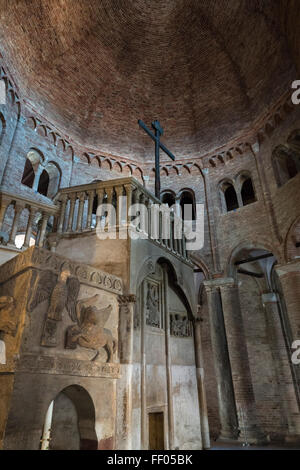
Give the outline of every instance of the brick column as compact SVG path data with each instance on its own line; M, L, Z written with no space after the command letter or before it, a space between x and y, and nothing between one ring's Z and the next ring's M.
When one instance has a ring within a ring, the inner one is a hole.
M283 431L286 426L288 429L288 435L284 437L288 441L298 441L300 432L300 418L297 397L298 390L295 389L293 378L293 371L290 359L291 354L285 340L285 333L282 328L282 324L280 317L279 301L278 296L273 292L262 294L262 302L265 309L267 327L271 345L271 349L274 363L281 400L281 415Z
M212 346L214 357L215 370L217 383L217 392L218 396L219 412L221 427L220 439L237 439L238 435L238 427L233 386L232 382L231 369L228 353L225 330L219 290L218 285L215 281L205 281L204 283L207 295L209 314L209 318Z
M288 317L290 330L291 340L293 341L300 338L300 260L296 260L291 262L284 266L280 265L276 266L276 271L280 279L281 284L286 308Z
M239 423L240 435L239 439L251 443L261 442L265 440L263 434L257 426L257 422L254 392L253 389L245 334L242 315L240 305L238 286L232 278L222 279L220 287L223 313L232 374L233 383Z

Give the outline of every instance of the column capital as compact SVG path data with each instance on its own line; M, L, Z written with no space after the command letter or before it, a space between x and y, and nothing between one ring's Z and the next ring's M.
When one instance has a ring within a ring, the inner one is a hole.
M268 293L264 293L261 295L262 301L263 304L276 303L278 302L278 297L276 293L272 292Z
M204 281L203 284L207 292L215 290L218 288L227 289L231 288L235 288L238 286L237 285L236 281L232 278L228 277L229 278L218 278Z

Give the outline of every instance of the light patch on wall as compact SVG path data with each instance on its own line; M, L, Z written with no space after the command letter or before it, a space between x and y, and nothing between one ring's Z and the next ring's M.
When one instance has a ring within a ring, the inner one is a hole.
M2 79L0 82L0 105L5 105L6 103L6 90L5 83Z
M23 246L25 239L25 234L20 234L15 237L15 246L19 249ZM34 246L35 244L35 239L32 237L30 237L29 246Z

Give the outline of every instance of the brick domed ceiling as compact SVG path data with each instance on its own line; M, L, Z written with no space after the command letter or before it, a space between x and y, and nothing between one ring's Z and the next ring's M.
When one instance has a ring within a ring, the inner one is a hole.
M137 119L141 117L149 126L153 119L159 119L165 130L164 142L178 158L197 156L224 144L250 126L252 122L289 88L292 80L297 79L294 64L293 48L286 34L287 22L290 30L297 28L297 22L292 19L300 5L296 1L252 0L97 0L33 0L7 1L1 0L1 23L0 27L1 51L23 99L67 136L89 148L138 159L153 159L153 144L137 125Z

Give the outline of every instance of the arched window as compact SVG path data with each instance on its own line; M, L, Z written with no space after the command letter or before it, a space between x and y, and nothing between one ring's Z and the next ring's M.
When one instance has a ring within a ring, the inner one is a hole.
M38 192L41 194L45 196L47 196L49 184L49 175L46 170L43 170L43 171L40 176L38 187Z
M37 172L39 165L43 162L44 158L42 154L37 150L33 149L32 149L27 153L26 158L23 174L21 182L25 185L31 188L36 189L35 184L35 176Z
M242 185L241 192L241 196L243 204L243 206L245 206L252 203L256 201L256 199L253 186L252 181L250 177L249 177L245 179Z
M228 184L225 190L224 189L224 194L226 206L227 213L228 212L238 208L239 206L237 197L235 189L233 185L228 183Z
M175 195L170 192L164 192L162 195L161 199L163 204L167 204L170 208L171 207L175 204Z
M180 202L180 204L182 212L182 217L187 220L195 220L195 202L194 193L191 191L183 191L181 195Z
M30 188L32 188L34 182L35 176L35 174L32 163L31 162L27 157L26 160L22 178L21 183L29 187Z

